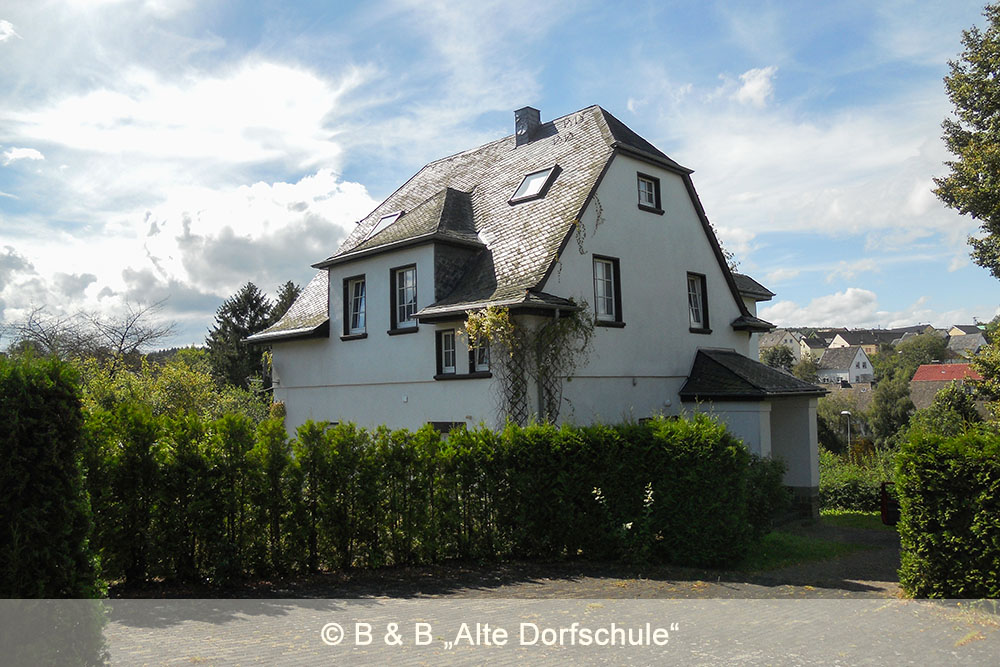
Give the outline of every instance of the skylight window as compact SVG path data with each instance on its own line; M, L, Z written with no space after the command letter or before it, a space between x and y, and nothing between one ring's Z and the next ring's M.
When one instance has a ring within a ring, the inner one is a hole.
M375 236L393 223L402 215L403 211L399 211L382 216L374 227L366 236L364 240L367 240Z
M510 205L521 202L544 197L547 191L558 172L558 166L553 166L545 169L527 174L509 201Z

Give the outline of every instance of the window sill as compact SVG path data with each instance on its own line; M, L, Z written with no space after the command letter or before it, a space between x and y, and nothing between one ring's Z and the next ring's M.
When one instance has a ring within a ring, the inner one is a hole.
M437 374L434 376L434 380L444 381L451 380L483 379L488 378L492 378L492 372L488 371L477 371L472 373L462 374L449 373L445 374Z
M664 210L660 208L653 207L643 204L638 204L638 208L641 210L659 215L664 215Z
M626 322L621 321L599 320L595 320L594 325L599 327L618 328L623 328L626 326Z
M709 328L696 328L692 327L688 329L690 333L703 334L711 334L712 330Z
M387 330L387 334L391 336L407 334L415 333L419 330L419 326L414 326L410 327L396 328Z
M340 336L340 340L345 341L359 340L364 339L368 337L367 333L359 333Z

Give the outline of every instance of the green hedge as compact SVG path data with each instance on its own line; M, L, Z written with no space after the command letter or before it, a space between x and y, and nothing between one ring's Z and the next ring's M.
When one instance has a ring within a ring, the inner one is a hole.
M753 458L721 425L703 416L626 425L579 428L538 425L494 431L457 429L445 438L429 427L413 432L307 422L289 443L279 419L264 421L253 433L248 420L231 416L209 422L193 416L169 418L134 407L121 407L114 413L94 412L88 422L88 480L98 528L94 542L109 578L136 582L152 577L224 581L247 573L280 574L290 571L428 563L457 558L481 560L578 557L710 566L736 563L763 533L783 500L781 463Z
M962 435L949 437L913 429L898 456L897 487L900 499L901 517L898 527L901 540L901 560L900 583L909 594L920 597L951 598L1000 598L1000 435L973 429Z

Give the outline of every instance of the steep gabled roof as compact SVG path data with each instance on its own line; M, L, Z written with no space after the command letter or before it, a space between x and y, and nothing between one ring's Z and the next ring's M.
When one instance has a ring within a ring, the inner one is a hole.
M744 274L734 272L733 275L737 288L742 296L753 299L755 301L765 301L769 300L775 296L775 294L752 278Z
M842 370L850 368L859 351L863 351L861 347L857 345L853 345L848 347L832 348L827 348L823 354L819 362L819 368L822 370Z
M810 383L746 357L732 350L700 349L697 354L689 376L679 393L682 401L713 400L762 400L771 398L793 396L820 396L826 394L826 390Z
M983 329L978 325L972 324L974 325L953 325L952 329L958 329L961 333L960 335L982 333Z
M417 313L417 319L440 318L491 304L536 308L561 309L574 306L564 298L540 292L615 155L622 153L653 163L681 176L741 315L730 324L737 330L767 331L772 325L748 313L735 279L731 274L690 179L691 170L678 164L597 105L539 125L528 142L517 147L514 135L427 164L360 222L333 255L313 265L320 270L411 245L434 243L460 247L466 255L464 274L450 283L447 293L435 294L435 302ZM555 174L543 196L511 204L510 200L525 176L551 167ZM751 279L756 288L746 283L761 299L770 292Z

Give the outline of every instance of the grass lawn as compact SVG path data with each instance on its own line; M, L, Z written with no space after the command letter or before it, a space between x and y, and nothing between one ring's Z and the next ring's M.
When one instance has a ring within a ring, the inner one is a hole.
M772 570L812 561L824 560L837 557L860 550L871 548L865 545L826 540L794 534L778 530L766 535L760 543L736 569L740 571L749 572Z
M838 527L888 531L896 531L895 526L888 526L882 523L880 513L844 510L821 510L821 521L826 524Z

